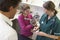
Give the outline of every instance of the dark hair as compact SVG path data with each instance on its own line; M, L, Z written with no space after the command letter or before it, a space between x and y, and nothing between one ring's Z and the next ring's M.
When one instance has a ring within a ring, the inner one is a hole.
M23 13L25 10L30 9L30 6L26 4L22 6L21 7L21 12L19 13Z
M54 15L58 14L57 13L57 10L55 9L55 5L52 1L48 1L44 3L43 6L44 8L48 10L55 11Z
M13 6L15 8L18 4L18 3L22 1L20 0L1 0L0 6L0 10L6 12L8 12L10 7Z

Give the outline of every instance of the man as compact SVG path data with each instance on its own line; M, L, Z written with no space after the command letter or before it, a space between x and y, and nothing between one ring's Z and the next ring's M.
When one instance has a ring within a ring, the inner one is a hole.
M8 19L12 19L14 16L16 12L17 7L20 1L21 3L21 0L0 0L0 40L18 40L17 33L16 32L12 27L12 22Z

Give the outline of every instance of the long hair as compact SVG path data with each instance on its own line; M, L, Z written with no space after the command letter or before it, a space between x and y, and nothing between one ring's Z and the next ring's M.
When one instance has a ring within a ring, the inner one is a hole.
M25 10L30 9L30 6L26 4L22 6L21 5L21 9L20 13L23 13Z
M44 8L48 10L55 11L54 15L58 14L57 13L57 10L55 9L55 5L52 1L48 1L44 3L43 6Z

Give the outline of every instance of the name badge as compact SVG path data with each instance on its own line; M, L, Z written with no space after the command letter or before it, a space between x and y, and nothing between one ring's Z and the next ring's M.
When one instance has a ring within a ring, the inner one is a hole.
M45 23L43 22L42 20L41 24Z

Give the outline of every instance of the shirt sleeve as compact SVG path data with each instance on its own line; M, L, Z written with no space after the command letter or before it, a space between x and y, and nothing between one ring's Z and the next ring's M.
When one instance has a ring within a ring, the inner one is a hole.
M60 36L60 21L57 23L55 23L55 28L53 29L54 35L59 36Z
M27 25L25 23L23 18L21 17L19 17L18 20L20 27L25 30L31 30L32 29L32 25L31 24Z

